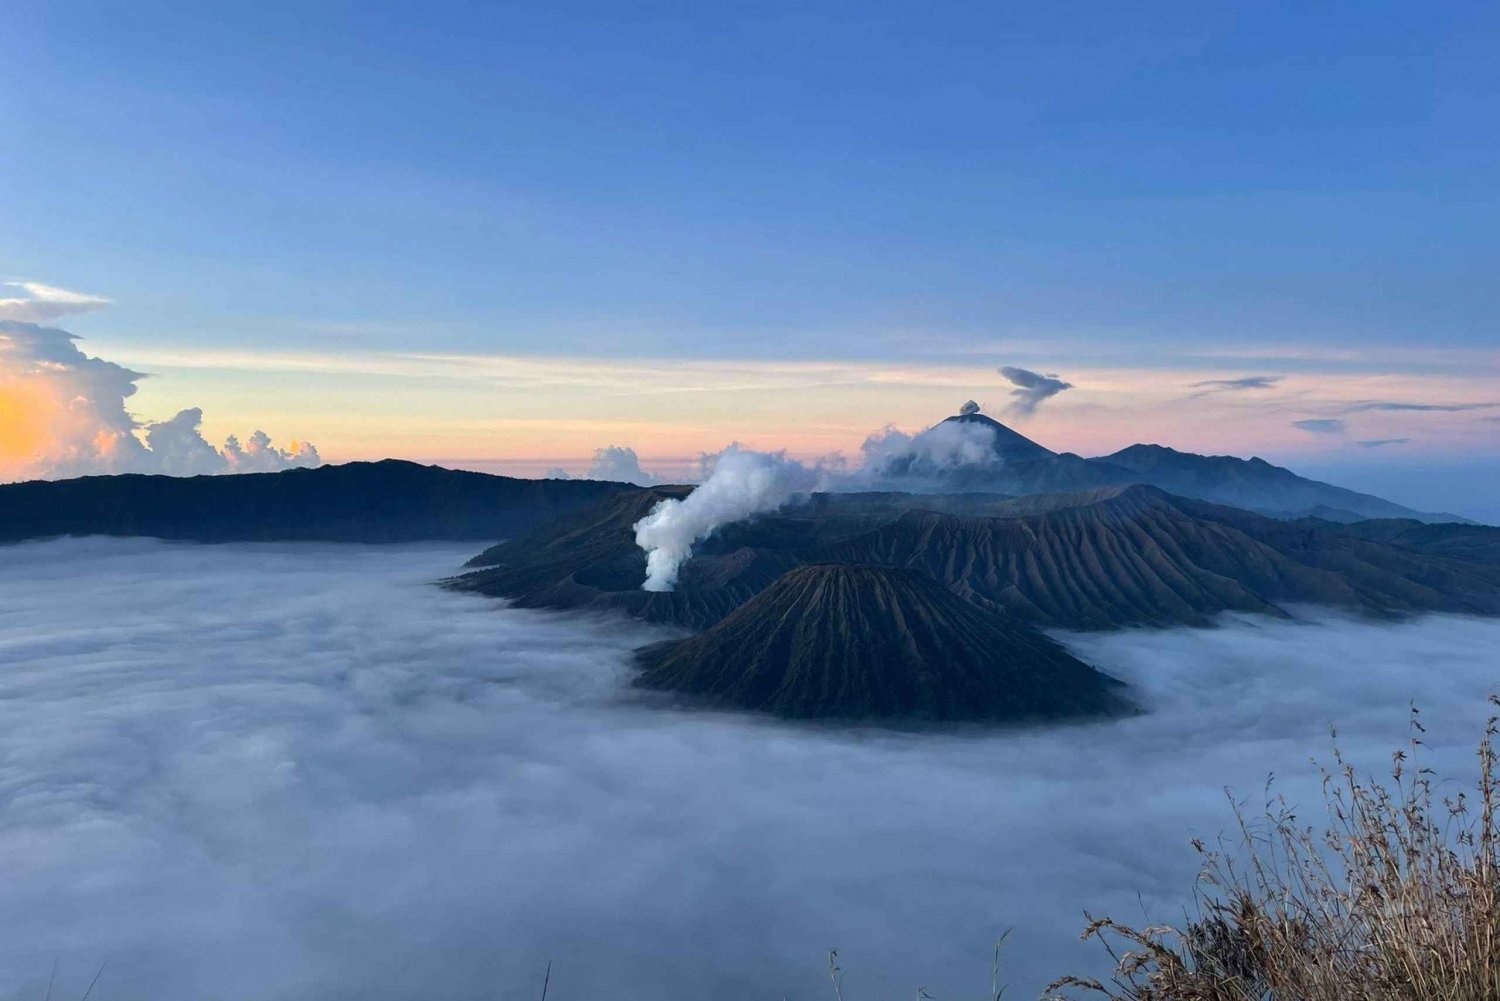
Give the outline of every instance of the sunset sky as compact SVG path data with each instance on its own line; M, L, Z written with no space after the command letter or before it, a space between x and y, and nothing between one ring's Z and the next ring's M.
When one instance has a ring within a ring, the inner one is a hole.
M846 452L888 422L916 430L974 398L1002 420L1012 386L996 369L1021 366L1073 384L1014 426L1053 448L1098 455L1137 441L1263 457L1401 501L1487 514L1500 490L1500 132L1500 9L1485 4L594 4L471 5L277 4L236 11L190 3L62 4L11 3L0 39L0 295L0 319L38 319L82 337L82 351L149 375L128 405L142 423L200 406L210 441L261 427L279 441L312 440L326 461L393 456L534 475L556 465L580 470L599 445L633 445L647 467L670 473L732 440L802 456ZM0 457L15 449L32 407L0 375Z

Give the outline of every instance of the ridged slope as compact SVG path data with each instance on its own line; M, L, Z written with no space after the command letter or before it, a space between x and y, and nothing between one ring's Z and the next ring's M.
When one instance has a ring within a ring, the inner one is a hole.
M1287 522L1133 486L1070 494L1030 496L1007 501L992 497L836 495L720 530L685 567L679 589L664 595L641 592L645 561L629 526L651 505L619 497L620 515L596 510L502 547L494 555L504 565L460 580L455 585L551 608L617 608L646 619L700 628L711 625L793 566L830 561L914 568L980 605L1000 606L1029 621L1046 626L1092 629L1137 625L1203 624L1226 610L1280 615L1300 602L1382 615L1429 611L1500 614L1500 554L1489 532L1462 525L1381 529L1362 537L1359 527L1307 521Z
M909 513L890 525L830 549L819 557L905 566L924 571L965 596L1001 605L1042 625L1094 629L1133 624L1201 624L1225 610L1283 615L1286 606L1307 602L1381 614L1425 611L1500 613L1500 567L1440 557L1209 504L1172 497L1150 487L1134 486L1057 499L1055 508L1008 519L974 519ZM1023 500L1036 507L1040 498Z
M1023 720L1107 712L1121 707L1117 683L1089 667L1034 630L965 601L921 573L890 567L837 564L805 566L788 572L713 628L686 640L649 647L638 654L641 686L701 696L742 708L799 718L891 718L945 720Z

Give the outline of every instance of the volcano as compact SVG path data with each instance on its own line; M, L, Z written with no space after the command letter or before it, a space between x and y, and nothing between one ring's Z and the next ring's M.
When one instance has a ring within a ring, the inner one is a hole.
M1057 454L1000 422L981 413L977 409L946 418L937 426L954 425L986 428L993 436L993 450L1002 461L1025 461L1055 457Z
M1085 492L1025 496L905 494L815 494L803 504L722 528L698 545L673 592L644 592L645 557L631 527L669 488L621 494L484 552L471 563L475 570L448 585L508 599L523 607L622 611L647 620L697 629L710 628L794 567L832 562L903 567L931 577L961 597L1044 628L1105 629L1133 626L1209 625L1223 611L1285 616L1299 605L1323 605L1384 618L1422 612L1500 615L1500 529L1461 525L1426 525L1413 521L1366 521L1348 525L1315 520L1286 521L1171 495L1150 486L1132 485Z
M869 485L879 489L944 493L986 492L1017 496L1085 491L1138 484L1154 486L1178 496L1232 506L1286 520L1312 516L1337 521L1407 518L1433 523L1461 522L1465 519L1446 513L1422 512L1376 497L1307 478L1258 458L1197 455L1154 444L1136 444L1104 456L1090 458L1049 449L979 411L978 405L966 405L960 413L946 418L914 438L910 456L882 464ZM955 433L969 436L970 449L953 448ZM931 461L930 455L941 456L945 461Z
M700 696L729 705L794 718L901 719L943 721L1021 721L1106 713L1124 708L1117 682L1079 661L1041 633L1000 611L983 609L959 597L923 573L894 567L843 563L794 568L708 631L688 639L648 647L637 654L642 687Z

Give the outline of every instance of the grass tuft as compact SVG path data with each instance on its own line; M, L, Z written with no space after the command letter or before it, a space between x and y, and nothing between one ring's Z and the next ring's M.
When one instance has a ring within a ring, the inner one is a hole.
M1301 822L1285 799L1268 793L1263 818L1235 806L1238 835L1213 847L1194 842L1203 859L1198 917L1181 928L1165 925L1137 928L1107 919L1091 919L1083 938L1101 940L1115 964L1110 981L1067 976L1045 989L1049 998L1065 998L1064 989L1114 1001L1471 1001L1500 998L1500 832L1497 828L1496 697L1490 697L1492 711L1478 748L1478 779L1475 790L1439 798L1430 769L1416 766L1426 733L1418 709L1411 708L1409 744L1393 755L1388 783L1360 777L1339 751L1334 734L1334 768L1322 770L1328 821L1317 829Z

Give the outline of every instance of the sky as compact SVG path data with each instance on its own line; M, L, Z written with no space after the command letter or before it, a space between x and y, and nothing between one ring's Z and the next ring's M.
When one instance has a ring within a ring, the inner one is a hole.
M1479 3L988 4L339 4L8 4L0 50L0 281L37 283L86 298L57 319L87 353L149 375L128 403L142 425L200 406L207 439L263 429L278 441L313 441L325 461L395 456L533 475L555 466L581 471L595 448L619 444L667 473L733 441L805 456L846 451L889 422L916 430L972 399L998 411L1011 391L1001 366L1053 374L1072 385L1016 424L1049 447L1099 455L1138 441L1265 458L1357 487L1393 483L1396 500L1477 512L1500 488L1499 136L1491 125L1500 89L1500 11Z

